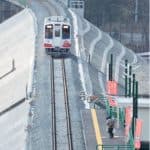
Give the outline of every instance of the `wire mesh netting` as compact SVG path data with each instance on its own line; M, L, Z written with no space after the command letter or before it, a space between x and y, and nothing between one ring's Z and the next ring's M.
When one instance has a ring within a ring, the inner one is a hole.
M9 18L17 13L23 9L19 6L15 4L5 0L0 0L0 23Z

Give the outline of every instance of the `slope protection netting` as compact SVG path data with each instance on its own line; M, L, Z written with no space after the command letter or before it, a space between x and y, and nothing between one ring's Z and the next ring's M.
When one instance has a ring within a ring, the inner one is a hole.
M11 17L16 14L22 10L22 6L21 8L20 6L5 0L0 0L0 23L1 23Z

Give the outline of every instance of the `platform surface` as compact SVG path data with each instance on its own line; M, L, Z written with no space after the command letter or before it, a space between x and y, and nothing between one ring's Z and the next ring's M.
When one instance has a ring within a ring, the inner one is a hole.
M103 145L124 145L126 144L125 140L126 141L124 134L124 128L120 126L118 127L120 128L115 128L114 138L109 138L109 134L107 132L106 118L107 116L105 110L106 109L98 109L97 111L96 109L96 114L98 122L98 124ZM97 141L96 137L95 132L93 121L91 111L90 109L86 110L81 111L81 116L82 120L83 130L84 137L86 150L96 150Z

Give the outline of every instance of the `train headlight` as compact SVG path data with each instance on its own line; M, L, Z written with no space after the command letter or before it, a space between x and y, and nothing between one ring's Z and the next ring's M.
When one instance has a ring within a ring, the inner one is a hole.
M48 25L45 27L49 28L52 28L52 25Z
M63 26L64 29L68 29L68 26L66 25Z

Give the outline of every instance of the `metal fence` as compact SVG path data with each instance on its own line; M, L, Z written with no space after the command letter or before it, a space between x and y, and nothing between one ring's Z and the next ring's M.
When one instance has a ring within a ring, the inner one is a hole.
M96 148L96 150L134 150L134 147L131 145L97 145Z
M110 150L108 149L117 150L134 150L134 139L132 133L132 129L130 128L128 140L128 145L114 145L116 146L112 145L114 146L110 145L97 145L97 150L103 150L105 147L105 150ZM119 114L118 114L117 113L117 108L115 107L111 107L109 104L108 99L105 99L105 101L106 111L108 116L112 116L116 118L118 116L116 115L119 115L119 120L120 126L124 126L123 127L125 126L125 112L123 108L119 108Z

